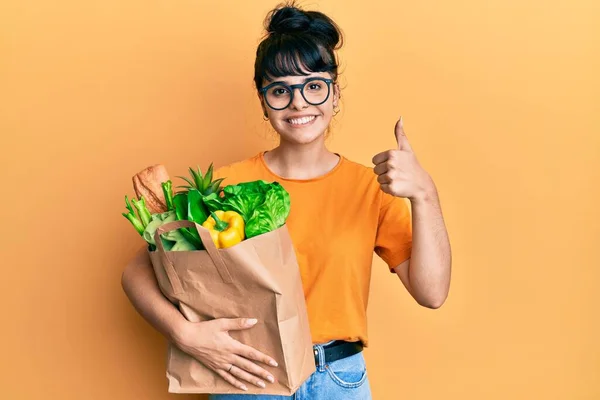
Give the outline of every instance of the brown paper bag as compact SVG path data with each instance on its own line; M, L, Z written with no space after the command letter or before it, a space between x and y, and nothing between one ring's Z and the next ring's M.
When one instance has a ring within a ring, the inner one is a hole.
M291 239L286 225L274 231L245 240L232 247L224 249L216 248L207 229L191 221L174 221L159 227L155 234L157 250L149 253L160 288L164 295L177 306L187 319L195 322L221 318L235 318L242 317L257 318L258 322L254 327L239 331L229 331L233 338L274 358L279 363L278 367L259 364L275 376L276 383L265 382L268 388L262 389L247 383L248 391L242 391L232 386L211 370L173 345L169 344L167 364L168 391L172 393L255 393L285 395L292 395L316 369L306 307L298 264ZM159 235L183 227L195 227L207 251L164 251Z

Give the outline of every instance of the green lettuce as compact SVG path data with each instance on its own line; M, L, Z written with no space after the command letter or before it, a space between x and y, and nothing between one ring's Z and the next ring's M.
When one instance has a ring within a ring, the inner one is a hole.
M277 182L270 183L264 180L258 180L250 182L246 182L235 185L224 186L221 197L214 193L204 198L204 202L209 211L213 212L219 210L234 211L240 214L245 222L245 229L246 239L275 230L284 225L290 211L290 200L289 193Z

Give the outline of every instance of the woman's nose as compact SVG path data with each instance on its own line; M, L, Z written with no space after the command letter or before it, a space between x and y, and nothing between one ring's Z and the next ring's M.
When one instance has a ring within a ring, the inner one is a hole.
M301 90L300 88L294 88L293 91L293 97L292 102L289 107L299 110L307 108L309 105L306 101L302 95Z

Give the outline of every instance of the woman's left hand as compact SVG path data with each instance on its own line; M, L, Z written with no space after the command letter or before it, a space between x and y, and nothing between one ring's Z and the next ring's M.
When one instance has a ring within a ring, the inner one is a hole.
M400 118L396 124L395 129L395 135L398 146L398 149L391 149L378 154L373 157L372 161L375 166L374 171L378 176L377 180L380 184L382 190L387 193L397 197L405 197L412 201L425 199L430 193L435 192L435 185L431 177L420 165L404 132L402 118Z

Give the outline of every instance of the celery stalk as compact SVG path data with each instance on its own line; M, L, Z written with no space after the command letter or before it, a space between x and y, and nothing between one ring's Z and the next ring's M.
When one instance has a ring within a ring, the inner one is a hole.
M122 213L122 215L130 221L138 233L139 233L141 236L145 228L142 223L137 217L135 214L133 207L131 205L127 196L125 196L126 208L128 209L129 213Z
M145 203L145 199L143 196L137 201L134 199L131 200L138 212L138 215L144 227L144 228L148 225L151 220L151 215L147 208L146 207Z
M141 222L134 214L130 213L122 213L122 215L128 219L132 224L141 236L142 235L144 231L144 227Z

